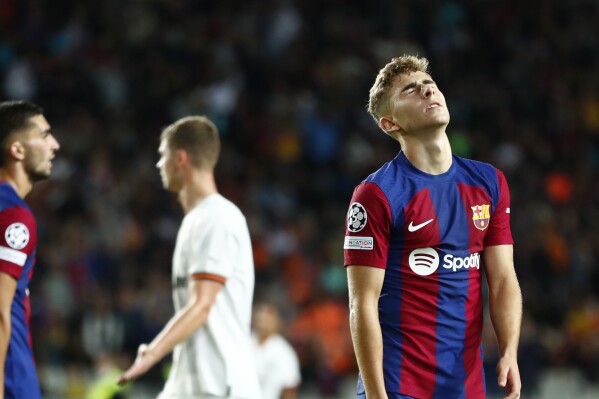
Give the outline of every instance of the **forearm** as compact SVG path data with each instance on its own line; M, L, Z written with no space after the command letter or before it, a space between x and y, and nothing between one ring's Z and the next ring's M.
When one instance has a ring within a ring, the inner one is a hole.
M507 279L495 288L490 291L490 314L496 335L501 356L511 356L516 357L521 325L522 313L522 296L519 285L515 277Z
M10 315L6 315L2 314L0 317L0 365L2 372L0 372L0 399L4 397L4 372L7 352L10 340L11 330L11 322Z
M284 388L281 393L280 398L281 399L297 399L297 388L295 387L291 388Z
M354 349L365 389L368 398L386 398L383 370L383 350L382 335L379 322L377 304L375 303L353 303L350 309L350 325Z
M17 284L17 280L12 276L8 274L0 272L0 365L2 372L0 372L0 399L4 399L4 385L5 387L4 374L6 357L11 337L11 332L12 328L11 321L11 310Z
M209 311L209 308L205 306L196 306L189 304L176 314L175 314L159 334L154 339L149 345L148 349L156 359L158 361L171 352L176 345L186 340L199 328L206 323Z

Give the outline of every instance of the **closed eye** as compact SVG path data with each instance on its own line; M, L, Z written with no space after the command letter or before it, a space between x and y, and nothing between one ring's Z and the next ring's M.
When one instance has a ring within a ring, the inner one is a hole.
M436 87L436 83L432 80L430 79L426 79L418 82L412 82L403 87L400 93L404 93L405 92L409 94L413 93L418 86L431 85L435 87Z

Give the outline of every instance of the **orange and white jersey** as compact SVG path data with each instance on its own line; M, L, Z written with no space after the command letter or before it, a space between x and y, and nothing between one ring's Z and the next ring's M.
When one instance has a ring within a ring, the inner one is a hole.
M237 206L219 194L212 194L204 199L186 215L179 230L173 257L173 292L175 311L179 311L187 304L189 295L188 286L189 279L210 279L224 283L211 309L206 323L186 341L176 346L173 353L173 364L167 382L158 399L195 398L208 396L259 399L261 395L254 364L250 331L254 281L254 268L250 237L245 218Z

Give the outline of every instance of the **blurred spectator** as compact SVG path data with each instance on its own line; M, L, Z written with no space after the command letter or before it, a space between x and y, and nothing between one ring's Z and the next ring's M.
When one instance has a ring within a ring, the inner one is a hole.
M281 334L282 330L280 313L274 304L260 302L255 305L253 313L253 344L257 370L263 399L296 399L298 388L301 382L301 377L298 357L293 348Z

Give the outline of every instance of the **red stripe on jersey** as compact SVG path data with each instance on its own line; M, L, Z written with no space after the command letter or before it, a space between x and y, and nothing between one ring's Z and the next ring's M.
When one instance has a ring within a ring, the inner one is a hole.
M18 280L25 269L26 264L19 264L19 258L14 258L14 254L22 254L28 258L35 250L37 243L36 223L30 211L26 208L18 205L3 209L0 213L0 247L4 247L3 254L0 258L0 272L4 272L12 276Z
M488 231L485 237L484 246L502 245L510 245L514 243L511 232L510 223L510 195L507 181L503 173L497 169L496 171L498 180L499 190L499 197L497 205L492 215Z
M469 281L465 312L466 324L464 346L464 367L466 374L465 388L466 392L466 398L485 398L483 368L480 348L482 336L483 318L481 282L482 274L478 269L470 268L468 277ZM490 204L490 199L485 191L480 187L470 186L463 184L457 184L464 204L466 214L470 219L473 215L471 205ZM481 251L484 237L484 232L478 229L473 222L469 219L469 252L472 253Z
M191 275L192 280L201 280L203 279L215 281L223 284L228 280L224 277L219 275L208 273L196 273Z
M368 266L384 269L387 267L387 260L389 245L389 241L392 219L389 203L385 195L377 184L369 182L365 182L356 187L352 197L348 214L348 220L346 220L345 233L346 239L353 237L361 237L372 240L372 248L361 249L357 249L344 245L344 262L345 266L353 265ZM361 228L355 229L350 229L349 222L349 214L356 203L364 210L366 217L365 223Z
M415 249L420 248L435 247L440 244L440 236L437 216L428 189L424 189L415 195L404 209L404 229L406 248L402 261L401 304L402 356L400 374L400 393L416 397L433 397L435 386L437 362L436 355L436 322L439 288L438 271L426 276L416 274L409 265L409 255ZM409 225L416 226L432 219L428 225L417 230L409 230Z

